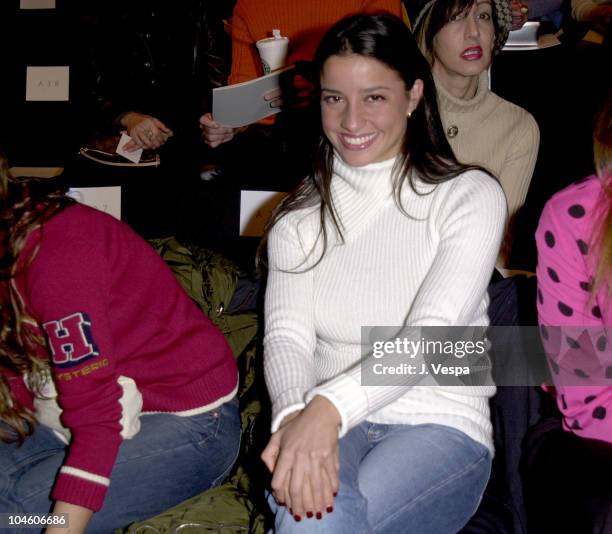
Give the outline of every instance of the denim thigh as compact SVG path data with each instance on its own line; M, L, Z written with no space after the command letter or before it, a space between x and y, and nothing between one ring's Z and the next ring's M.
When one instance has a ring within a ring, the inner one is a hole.
M222 482L230 472L239 452L240 436L240 421L237 400L233 399L215 410L188 417L181 417L171 414L143 415L140 433L132 440L124 441L111 476L111 484L102 509L94 515L87 533L108 532L110 526L116 528L153 516Z
M141 431L133 438L122 442L111 476L111 482L102 509L93 516L87 529L88 533L106 533L135 521L143 520L222 482L229 473L238 454L240 439L240 423L237 400L233 399L216 410L184 418L173 414L148 414L141 416ZM23 445L24 450L13 454L13 461L8 460L10 469L0 474L0 512L47 512L52 504L50 496L54 481L65 455L65 446L48 428L39 426ZM7 461L4 457L0 462L2 468ZM2 447L6 446L0 446L0 456L5 457Z
M46 426L38 425L22 444L0 442L0 512L6 513L33 512L48 513L53 505L49 495L52 485L66 454L66 444L56 436L52 430Z
M437 534L453 534L461 529L477 509L490 474L491 455L488 449L459 430L442 425L426 424L422 425L376 425L371 428L372 440L375 444L360 465L359 488L368 502L368 521L374 532L386 533Z

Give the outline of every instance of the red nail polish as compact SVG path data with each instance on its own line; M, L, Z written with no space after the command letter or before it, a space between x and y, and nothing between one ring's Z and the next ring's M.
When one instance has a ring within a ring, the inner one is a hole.
M302 518L300 518L302 517L298 515L294 515L294 518L296 522L300 522Z
M317 520L321 520L322 518L322 514L319 512L317 512L316 515Z
M308 518L312 518L313 516L313 512L309 512L311 511L307 512L307 514L306 514Z
M289 508L290 514L293 515L294 515L292 509L293 508Z
M326 508L326 512L328 513L332 513L334 509L332 506L330 506Z
M283 502L279 502L279 504L278 502L279 506L285 507L287 505Z
M338 493L336 492L334 492L333 495L333 497L337 497Z

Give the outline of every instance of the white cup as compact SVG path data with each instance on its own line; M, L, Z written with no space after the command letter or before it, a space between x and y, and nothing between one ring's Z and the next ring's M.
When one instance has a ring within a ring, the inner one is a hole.
M286 37L281 37L280 30L275 29L273 32L274 37L258 40L256 44L262 63L264 74L268 74L285 66L286 59L288 54L289 39Z

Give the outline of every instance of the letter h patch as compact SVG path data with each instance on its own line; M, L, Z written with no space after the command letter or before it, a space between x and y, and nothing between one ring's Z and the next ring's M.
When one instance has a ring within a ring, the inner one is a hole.
M78 365L91 358L100 355L92 337L91 326L91 322L89 316L84 313L78 312L57 321L51 321L47 322L42 325L47 334L54 364L60 367L70 367Z

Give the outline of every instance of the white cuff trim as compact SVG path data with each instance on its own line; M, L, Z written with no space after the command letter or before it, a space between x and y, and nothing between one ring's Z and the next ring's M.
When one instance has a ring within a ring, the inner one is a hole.
M95 483L108 487L109 487L110 483L110 479L102 476L98 475L76 468L68 466L64 466L60 468L60 473L73 476Z

